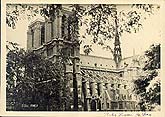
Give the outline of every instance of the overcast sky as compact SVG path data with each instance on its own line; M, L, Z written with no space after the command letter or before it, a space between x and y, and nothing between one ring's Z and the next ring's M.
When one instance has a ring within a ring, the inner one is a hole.
M161 41L161 26L162 22L160 16L160 11L159 11L149 17L144 21L143 22L143 29L141 29L138 33L134 33L128 34L129 33L124 33L120 39L121 43L122 52L122 56L125 57L132 56L133 54L133 49L134 49L136 54L140 54L150 47L150 45L154 43L160 43ZM27 20L20 20L17 22L16 29L12 29L7 26L6 35L8 41L10 41L15 42L19 44L23 47L26 48L27 38L27 32L28 24L31 23ZM103 50L100 46L96 45L93 45L93 52L91 53L92 55L108 57L112 58L112 53L111 55L110 51ZM126 5L122 7L119 8L125 10L127 10L128 9ZM86 43L90 42L90 38L84 41ZM110 45L113 45L113 41L109 41ZM83 53L82 49L81 48L81 53Z

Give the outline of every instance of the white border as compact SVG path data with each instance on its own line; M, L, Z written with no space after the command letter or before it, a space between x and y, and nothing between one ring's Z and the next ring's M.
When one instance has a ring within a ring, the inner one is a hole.
M129 116L129 117L137 117L135 116L137 115L135 114L140 114L140 116L137 116L138 117L143 117L142 113L145 113L143 112L99 112L15 112L9 111L11 112L6 112L6 90L5 86L6 84L6 59L6 20L5 22L6 14L5 10L6 8L6 3L17 3L36 4L41 3L52 4L50 3L57 4L102 4L133 4L138 3L144 4L148 3L153 4L161 4L161 10L162 12L161 19L163 23L162 26L162 42L161 47L162 52L161 61L162 68L161 72L162 88L161 86L162 92L161 90L162 95L161 102L162 102L161 107L161 111L159 112L146 112L147 114L151 114L151 116L144 116L145 117L165 117L165 102L163 98L165 97L165 88L165 80L163 76L164 76L165 71L163 71L165 64L163 60L164 59L165 60L163 53L165 50L164 42L165 33L163 33L165 30L165 12L165 7L164 5L165 1L163 0L125 0L121 1L117 0L74 0L70 1L64 0L46 0L48 1L42 0L27 0L29 1L23 0L2 0L1 7L1 32L1 76L1 80L0 103L0 115L5 116L59 116L57 117L64 116L70 116L74 117L81 116L86 116L103 117L103 116L107 117L116 117L112 115L112 113L116 114L119 116L116 116L117 117L123 117L118 114L122 113L127 114L133 114L133 116ZM123 116L125 117L127 117L127 116Z

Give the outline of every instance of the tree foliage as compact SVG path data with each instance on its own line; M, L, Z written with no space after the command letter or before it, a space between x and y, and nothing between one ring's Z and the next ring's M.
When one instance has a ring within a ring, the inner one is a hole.
M161 103L161 99L160 101L161 96L161 92L160 91L161 87L160 76L160 65L161 67L160 58L160 44L156 45L152 45L149 50L148 49L145 53L146 58L147 56L147 60L145 61L145 65L143 69L144 75L140 76L141 77L134 81L135 85L135 93L139 95L140 96L140 100L139 104L140 104L142 110L151 110L155 108L155 105L160 105Z
M72 36L73 39L78 38L80 37L79 32L81 26L86 26L86 32L83 36L85 39L87 34L92 36L92 42L109 48L110 47L104 44L105 40L110 40L115 38L116 34L117 31L118 33L117 35L121 36L124 32L132 33L133 32L137 33L139 29L142 28L142 19L147 16L143 16L143 11L148 14L153 14L155 10L155 9L159 9L159 5L149 4L137 4L129 5L128 7L132 6L132 9L131 9L127 11L122 10L118 10L118 5L112 4L87 4L85 5L74 4L70 5L63 5L68 7L71 11L73 11L71 18L70 16L71 25L72 23L71 30ZM6 22L9 27L15 28L16 24L20 17L31 19L37 15L40 15L46 18L54 19L54 17L60 13L60 9L62 8L61 4L33 4L35 5L27 4L7 4L6 17ZM139 9L141 10L136 10ZM84 50L86 49L85 47Z
M9 42L11 43L7 46L9 50L8 49L7 57L6 62L7 60L6 70L7 74L6 75L7 83L6 87L7 95L7 102L9 106L13 105L12 106L11 110L40 110L44 111L49 110L64 110L63 103L64 102L63 89L66 87L62 84L64 83L62 70L60 70L64 68L58 63L53 63L40 55L33 52L26 52L22 49L20 49L16 44Z

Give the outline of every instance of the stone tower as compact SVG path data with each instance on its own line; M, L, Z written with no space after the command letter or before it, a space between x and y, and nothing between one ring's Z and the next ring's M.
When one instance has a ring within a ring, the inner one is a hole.
M27 42L27 48L29 51L31 50L41 54L45 56L50 60L54 62L61 62L61 60L63 60L64 66L64 78L66 87L65 92L66 97L68 97L68 98L65 103L65 110L82 110L81 91L81 85L80 68L79 64L80 58L80 47L78 39L73 37L71 33L72 29L72 17L73 13L70 9L65 6L61 6L58 13L52 17L49 18L44 21L38 19L30 24L29 27L27 34L28 39Z

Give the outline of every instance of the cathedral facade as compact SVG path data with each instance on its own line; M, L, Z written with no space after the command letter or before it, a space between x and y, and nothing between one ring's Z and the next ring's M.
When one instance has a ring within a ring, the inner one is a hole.
M48 19L44 21L39 19L36 20L29 25L27 35L27 49L32 50L36 52L41 54L50 60L54 62L58 61L58 60L61 55L61 50L64 50L62 54L68 58L65 64L65 80L67 80L68 85L67 92L69 92L68 98L72 101L66 103L66 110L92 111L130 111L139 110L139 106L137 103L138 97L132 93L133 85L131 81L138 76L139 72L139 66L135 59L137 56L133 56L122 59L121 60L119 65L116 65L115 59L88 55L80 54L80 46L78 38L72 38L70 28L71 28L70 24L71 14L73 13L63 6L61 10L53 19Z

